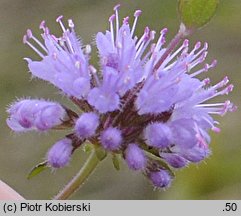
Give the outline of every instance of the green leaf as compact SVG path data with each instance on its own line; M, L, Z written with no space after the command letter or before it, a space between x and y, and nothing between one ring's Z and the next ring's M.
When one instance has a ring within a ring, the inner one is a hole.
M100 162L101 161L107 156L107 155L106 151L101 147L97 147L95 150L96 155Z
M112 161L115 168L115 169L119 171L120 169L120 160L119 155L113 154Z
M201 27L208 23L215 13L219 2L219 0L179 0L178 5L178 9L181 19L182 23L189 29L196 29Z
M42 162L38 164L34 167L33 167L27 177L27 179L31 179L33 177L37 175L43 171L48 168L47 165L47 161L43 161L45 162Z

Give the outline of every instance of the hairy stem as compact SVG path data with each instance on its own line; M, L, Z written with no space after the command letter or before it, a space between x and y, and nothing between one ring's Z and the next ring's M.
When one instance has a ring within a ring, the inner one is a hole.
M54 200L64 200L69 198L72 194L78 190L81 185L90 175L94 170L98 164L99 163L99 159L98 159L94 150L93 151L87 160L84 165L72 180L54 197Z

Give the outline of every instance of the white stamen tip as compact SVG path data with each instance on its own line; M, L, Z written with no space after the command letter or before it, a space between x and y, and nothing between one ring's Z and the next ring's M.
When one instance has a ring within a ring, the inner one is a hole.
M207 78L203 80L203 81L205 85L209 85L211 81L210 78Z
M90 73L96 74L97 70L96 69L94 66L90 65L89 68L89 70L92 72Z
M225 86L229 81L229 80L227 76L225 76L223 80Z
M111 15L109 18L109 22L113 22L116 16L115 15L116 14Z
M227 88L227 93L231 93L229 92L233 91L234 85L230 84Z
M217 127L212 127L212 130L216 133L220 133L221 131L221 129Z
M74 24L71 18L70 20L69 18L68 23L68 24L70 28L74 28Z
M167 30L169 29L165 28L161 30L160 34L164 35L169 31Z
M210 65L209 64L205 64L204 69L206 73L209 69L210 67Z
M26 44L27 42L27 35L24 35L23 38L23 43Z
M185 47L188 47L189 45L189 40L187 39L185 39L183 43L184 48Z
M86 54L90 54L92 49L91 50L91 46L88 44L87 43L85 50Z
M204 49L207 50L208 48L208 43L206 41L204 44Z
M150 39L153 40L154 40L156 32L155 31L151 31L150 34Z
M142 13L142 11L140 10L136 10L134 14L134 17L139 17Z
M43 31L46 27L46 23L44 19L43 22L42 20L39 26L39 29L43 29Z
M217 64L217 60L216 59L214 60L213 61L210 66L213 67L215 67Z
M60 22L62 20L63 16L64 15L61 15L57 17L56 22Z
M114 6L113 10L115 11L119 9L121 5L120 4L116 4L118 5Z
M80 69L80 65L81 65L80 61L76 61L75 63L75 67L78 69Z
M199 40L195 45L195 49L199 49L201 46L201 42Z
M27 36L28 38L32 38L33 34L32 36L32 32L29 28L27 31Z

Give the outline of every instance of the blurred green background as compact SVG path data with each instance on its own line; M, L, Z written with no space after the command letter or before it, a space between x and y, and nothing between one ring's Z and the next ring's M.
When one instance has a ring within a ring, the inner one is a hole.
M5 123L6 116L5 109L8 104L17 98L28 96L53 99L69 105L69 101L65 98L53 87L42 81L33 79L31 83L26 63L22 59L28 56L35 57L32 50L22 44L22 38L27 28L31 28L37 36L40 32L38 26L41 20L45 19L52 32L60 33L59 26L54 22L57 16L63 14L66 19L72 18L76 26L76 31L81 37L84 43L92 43L95 35L98 31L104 31L108 26L108 19L112 12L113 6L118 2L122 3L121 16L132 15L136 9L143 9L143 14L138 25L137 33L141 33L146 25L159 32L164 26L169 28L168 40L170 40L177 30L179 21L176 11L176 0L130 0L126 1L94 0L43 0L39 1L31 0L0 0L0 64L1 68L0 75L0 178L8 183L28 199L49 199L78 171L87 156L80 150L75 153L69 166L55 172L46 171L28 181L26 177L31 168L43 159L48 149L54 142L63 137L65 133L53 131L44 134L36 133L14 134L7 127ZM202 164L192 165L187 168L177 172L172 186L167 191L154 191L152 186L141 174L129 171L123 162L120 172L116 171L109 160L105 160L96 171L77 193L71 198L76 199L241 199L241 113L240 109L235 113L231 113L220 119L222 131L220 134L211 133L212 139L211 148L214 154ZM209 42L209 53L208 60L217 59L219 63L216 68L208 73L214 84L227 74L236 89L228 96L236 105L240 106L241 82L241 0L221 0L217 14L207 26L190 38L193 45L197 40Z

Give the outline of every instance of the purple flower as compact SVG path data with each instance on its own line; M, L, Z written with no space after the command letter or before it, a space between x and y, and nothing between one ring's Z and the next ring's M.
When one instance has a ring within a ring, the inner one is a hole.
M188 160L181 156L177 154L173 153L161 153L160 156L171 166L175 168L180 168L184 167L188 165Z
M7 111L9 115L7 122L8 126L13 130L17 132L21 132L31 130L45 131L50 129L61 124L66 117L66 112L64 108L56 102L52 102L43 100L29 99L24 99L16 102L11 105L10 106Z
M129 144L125 152L125 159L130 169L135 170L143 170L145 168L146 164L146 158L142 149L136 144L132 143L133 144Z
M172 178L167 170L161 169L162 170L151 172L149 175L149 177L152 183L155 187L161 188L165 188L169 186L171 184Z
M40 42L32 33L29 29L23 39L23 42L31 47L40 57L42 61L33 61L27 57L26 60L28 63L29 69L33 76L48 81L63 91L67 96L73 96L77 98L81 98L86 97L90 89L90 80L88 58L89 60L89 44L86 48L87 52L84 53L81 49L82 45L80 41L76 35L74 29L74 25L72 20L68 20L69 24L69 29L65 28L62 22L62 15L55 20L60 24L63 32L63 37L57 37L51 34L48 28L45 24L45 20L41 22L40 27L43 31L42 37L45 43ZM31 38L32 42L29 42Z
M164 188L169 186L173 178L171 172L172 168L181 168L193 163L200 162L209 156L211 151L209 147L211 140L209 131L220 132L219 123L214 116L218 115L222 116L229 112L235 111L236 107L229 100L219 103L208 103L210 99L229 94L233 88L227 77L212 86L209 78L201 80L197 77L201 74L206 73L216 65L216 59L210 64L204 63L208 52L208 45L197 42L194 48L190 48L188 40L183 39L182 44L177 48L171 43L173 50L169 50L170 44L164 47L167 28L161 30L157 40L154 41L156 32L146 27L141 37L134 34L141 11L137 10L134 14L134 23L129 25L129 17L124 18L122 23L119 22L119 4L114 9L114 13L109 19L110 28L104 33L98 32L95 39L100 59L99 71L89 64L91 49L89 45L83 47L74 30L74 23L69 19L69 28L65 29L61 16L57 18L64 34L60 37L53 36L43 20L40 27L43 31L42 37L44 42L40 42L29 29L23 40L30 47L40 56L40 60L36 61L26 58L30 70L33 76L48 81L57 87L80 109L76 112L55 103L42 100L21 100L15 103L8 108L9 117L7 121L10 128L15 131L27 131L33 129L43 131L53 128L63 129L67 128L70 132L60 141L55 144L48 152L48 163L53 167L64 167L69 161L72 154L85 140L93 144L95 150L101 148L105 153L116 154L124 159L131 170L141 170L151 181L155 187Z
M146 48L154 38L155 32L146 28L142 37L138 41L134 34L135 28L137 20L141 13L141 11L136 11L134 24L131 29L128 20L127 16L120 27L118 11L119 7L115 7L115 13L109 18L110 26L110 31L106 31L106 34L98 33L96 37L96 42L100 57L103 79L102 81L97 80L99 84L97 88L92 89L88 97L88 102L92 105L99 111L103 113L116 110L120 108L120 97L124 95L129 90L132 88L143 79L144 71L144 63L150 53L144 54ZM114 31L114 20L116 25Z
M108 128L102 132L100 139L101 144L103 147L103 148L111 151L118 150L120 147L122 143L122 138L121 131L119 129L111 127Z
M75 132L79 138L89 138L94 135L97 128L99 124L99 119L98 115L92 112L88 113L83 113L78 119L75 124Z
M71 156L73 148L72 144L72 140L65 138L55 143L50 149L47 154L47 160L49 165L54 168L61 168L65 166L69 163Z
M146 143L150 146L158 148L164 148L168 147L171 143L172 139L172 133L170 128L166 125L162 123L153 123L149 125L148 125L145 130L145 135Z

